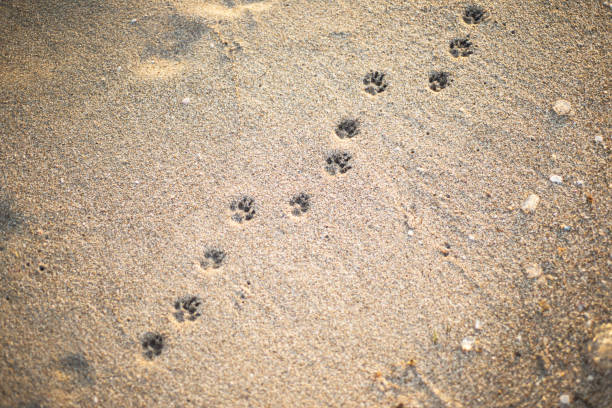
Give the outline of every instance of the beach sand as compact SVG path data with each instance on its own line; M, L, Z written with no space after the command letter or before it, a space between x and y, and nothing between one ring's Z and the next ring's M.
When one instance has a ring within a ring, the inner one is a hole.
M612 8L604 1L479 1L474 8L464 1L307 1L303 0L37 1L9 0L0 5L0 407L558 407L603 407L612 404L611 310L612 306L612 243L610 65Z

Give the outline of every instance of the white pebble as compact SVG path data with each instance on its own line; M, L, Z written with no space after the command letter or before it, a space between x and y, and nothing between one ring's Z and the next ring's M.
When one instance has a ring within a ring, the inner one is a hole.
M131 24L134 24L138 21L136 20L138 19L134 18L131 20L130 21Z
M535 263L529 265L525 268L525 272L526 276L530 279L534 279L539 277L542 275L543 271L540 265Z
M562 176L556 175L551 175L549 179L552 182L556 184L562 184L563 180Z
M470 241L474 241L475 240L475 236L471 234L470 235L469 233L468 238Z
M521 206L522 211L526 212L534 212L536 209L540 201L540 198L535 194L530 194Z
M465 337L461 342L461 347L464 352L468 352L472 350L474 346L475 342L475 339L472 337Z
M559 115L567 115L571 112L572 108L570 102L566 101L568 100L558 99L553 105L553 110Z
M186 97L180 102L184 105L188 105L190 102L190 98L188 97Z
M474 327L477 330L481 330L483 326L483 324L478 318L475 322Z
M570 396L568 394L564 394L560 396L560 403L565 405L569 405L570 401Z
M414 230L411 229L407 231L407 235L412 236L414 236Z
M582 180L577 180L575 184L577 185L575 186L582 187L584 185L584 181Z
M595 142L598 143L603 143L603 136L599 135L598 135L596 136L595 137Z

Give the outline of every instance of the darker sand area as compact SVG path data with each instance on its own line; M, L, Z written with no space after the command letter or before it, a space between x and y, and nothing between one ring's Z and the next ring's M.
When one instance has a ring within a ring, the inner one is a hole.
M612 405L612 188L610 92L611 8L605 1L479 1L476 8L463 1L175 0L163 1L2 0L0 10L0 407L501 407L604 407Z

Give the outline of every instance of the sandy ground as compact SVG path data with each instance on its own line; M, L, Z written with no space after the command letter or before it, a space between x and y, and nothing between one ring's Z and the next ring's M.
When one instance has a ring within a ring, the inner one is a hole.
M456 1L171 0L167 1L1 0L0 11L0 407L557 407L606 407L612 400L612 274L610 65L612 8L603 1L479 1L470 25L463 18L468 3ZM570 102L572 112L557 114L551 107L559 98ZM535 209L520 208L532 193Z

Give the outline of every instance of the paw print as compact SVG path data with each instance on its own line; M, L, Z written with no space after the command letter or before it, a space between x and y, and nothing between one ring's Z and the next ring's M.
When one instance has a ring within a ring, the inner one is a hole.
M484 20L488 13L481 7L476 5L470 5L465 8L463 15L463 19L465 23L470 24L478 24Z
M208 249L204 255L204 259L200 260L200 265L203 269L207 269L212 267L214 269L218 269L222 264L226 256L225 252L221 250L217 249Z
M359 121L354 119L343 119L337 126L335 132L337 136L341 139L350 138L348 139L355 137L359 132Z
M201 315L201 311L202 301L199 297L193 296L187 296L177 300L174 305L176 311L174 315L178 322L184 322L185 318L190 321L194 321Z
M146 332L142 339L142 346L144 350L144 356L149 359L152 359L156 356L160 355L164 346L164 340L162 335L157 333Z
M364 91L372 95L375 95L384 91L388 87L388 83L385 79L385 73L377 71L371 71L364 77L363 82L366 87Z
M246 285L242 285L239 289L234 291L234 305L238 310L242 310L251 294L250 288L251 282L247 280Z
M466 57L473 54L473 50L471 41L469 40L469 36L463 38L456 38L450 41L450 54L454 57L460 57L458 56Z
M429 84L430 89L436 92L440 91L442 89L446 88L449 84L451 80L449 72L433 72L429 78Z
M305 193L301 193L296 195L291 199L289 203L293 208L291 213L295 216L299 216L304 213L308 211L310 207L310 196Z
M235 213L231 217L231 219L238 223L242 223L244 220L249 221L254 217L255 213L255 203L253 198L244 195L241 199L233 201L230 205L230 210Z
M353 167L349 164L352 159L352 155L347 152L334 152L329 155L326 159L326 165L325 170L331 175L335 175L338 173L343 174Z

